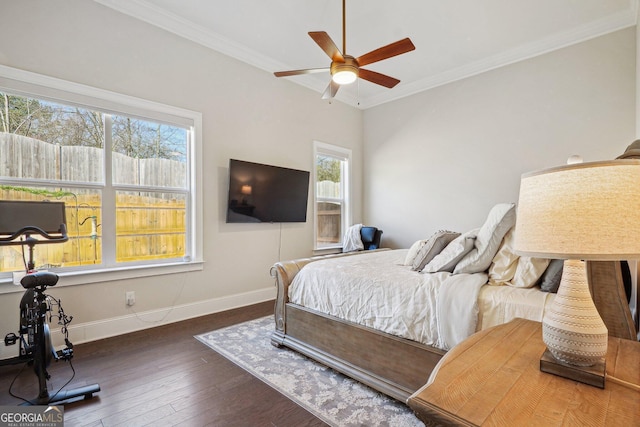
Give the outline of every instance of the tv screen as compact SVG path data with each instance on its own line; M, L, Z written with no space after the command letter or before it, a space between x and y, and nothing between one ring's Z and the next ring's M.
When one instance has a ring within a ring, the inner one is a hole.
M229 187L226 223L263 222L306 222L307 205L310 173L305 171L238 160L230 159L229 168Z

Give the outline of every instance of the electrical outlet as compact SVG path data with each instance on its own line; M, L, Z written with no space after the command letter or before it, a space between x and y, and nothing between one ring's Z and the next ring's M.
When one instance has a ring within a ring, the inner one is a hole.
M127 306L133 306L135 303L135 292L133 291L127 291L125 297Z

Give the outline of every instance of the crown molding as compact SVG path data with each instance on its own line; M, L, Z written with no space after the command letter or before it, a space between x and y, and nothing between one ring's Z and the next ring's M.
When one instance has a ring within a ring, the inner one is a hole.
M610 16L564 32L558 33L537 41L431 76L427 76L415 82L399 85L392 90L364 99L349 93L338 93L337 100L363 110L466 78L550 52L636 25L640 14L638 5L640 0L629 0L629 9ZM274 70L285 69L287 65L268 57L241 44L237 43L192 22L157 7L144 0L93 0L98 3L145 22L270 73ZM326 87L326 81L311 77L299 80L293 79L291 81L322 94Z

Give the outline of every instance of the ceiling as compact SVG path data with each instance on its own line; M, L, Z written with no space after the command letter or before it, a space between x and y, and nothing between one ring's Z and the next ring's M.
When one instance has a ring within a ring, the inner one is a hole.
M417 48L413 51L365 67L402 80L395 88L388 89L360 79L352 85L341 87L335 99L364 109L592 38L636 24L638 0L396 0L346 0L346 52L356 57L375 49L409 36ZM342 0L94 0L99 3L176 34L269 72L297 69L329 67L330 59L308 35L308 31L326 31L342 51ZM317 91L319 99L329 82L330 73L326 72L284 78Z

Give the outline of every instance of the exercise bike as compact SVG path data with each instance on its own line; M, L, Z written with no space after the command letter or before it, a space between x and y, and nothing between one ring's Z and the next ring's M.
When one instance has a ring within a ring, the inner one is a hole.
M0 246L11 245L27 246L29 250L29 260L26 267L26 275L19 281L25 291L19 305L20 311L18 335L10 333L4 337L5 346L20 344L18 356L8 359L0 360L0 366L24 363L31 364L38 379L39 389L36 399L24 400L26 405L41 405L64 404L83 399L88 399L100 390L99 384L95 384L68 390L59 390L51 395L48 389L47 382L51 377L47 370L52 361L70 361L73 356L73 344L69 341L67 326L73 319L64 313L60 301L45 293L48 287L56 286L59 278L55 273L35 270L33 255L35 245L45 243L61 243L68 240L63 202L22 202L0 201L0 234L8 234L8 237L0 237ZM52 231L36 226L25 226L12 233L3 232L7 227L7 221L25 221L25 217L34 221L34 216L40 216L47 229L51 229L51 220L55 223L57 218L61 221ZM62 326L66 347L56 352L51 339L49 322L54 316L58 318L58 323ZM53 306L57 306L57 314L53 313ZM39 239L33 238L39 234Z

